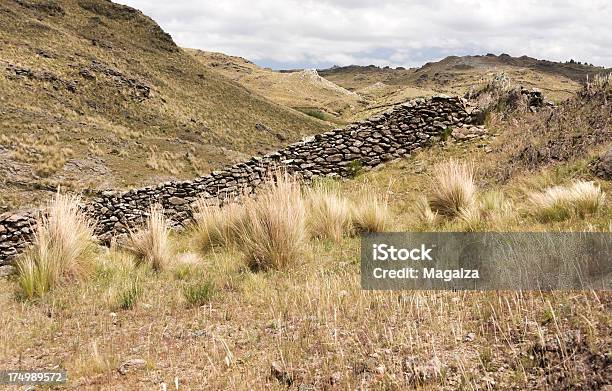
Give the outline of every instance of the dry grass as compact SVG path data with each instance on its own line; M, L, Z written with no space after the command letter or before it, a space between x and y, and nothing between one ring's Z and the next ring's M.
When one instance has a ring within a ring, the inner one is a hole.
M537 218L542 221L561 221L576 216L583 218L587 215L596 213L602 206L605 200L605 193L601 190L600 186L592 182L582 181L578 181L569 186L556 186L549 188L542 192L535 192L528 195L532 206L532 211Z
M361 232L384 232L390 229L392 222L392 214L386 197L382 197L368 189L362 189L355 200L352 218L353 224L356 229Z
M343 236L350 233L351 229L351 209L349 200L335 191L324 186L315 186L307 191L308 224L311 234L315 237L329 239L337 243L341 241Z
M149 265L154 271L160 271L166 268L173 260L173 254L169 237L169 229L162 209L152 205L144 228L131 234L128 248L137 258L137 263L143 263Z
M474 169L472 164L468 163L461 163L454 160L450 160L437 166L435 169L431 192L429 198L430 205L433 210L440 214L451 217L456 216L462 210L466 210L472 208L476 200L477 187L474 182Z
M255 199L248 198L245 202L246 216L239 228L241 250L245 255L250 268L256 270L265 270L269 269L282 270L300 262L304 255L307 243L306 204L302 194L300 183L295 179L286 174L278 174L274 179L268 182L266 188L259 193Z
M415 202L413 207L415 216L421 225L424 229L428 229L433 228L438 220L438 214L432 210L429 202L425 196L420 196Z
M91 252L94 241L93 236L93 224L79 208L79 197L70 195L57 194L49 204L45 214L38 218L33 247L17 262L18 278L22 295L27 298L41 297L55 286L67 280L80 278L87 274L91 271Z
M194 203L193 209L195 225L194 226L194 239L198 247L204 250L207 250L215 246L229 246L236 243L238 239L238 230L244 219L246 211L243 205L235 202L222 206L217 203L211 203L209 199L201 198Z

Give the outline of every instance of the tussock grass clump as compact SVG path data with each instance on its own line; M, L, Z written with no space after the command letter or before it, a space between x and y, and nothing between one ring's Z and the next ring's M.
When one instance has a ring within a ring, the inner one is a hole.
M115 304L114 306L116 309L127 310L133 309L137 303L143 292L143 290L140 279L139 275L134 276L126 278L123 280L116 293Z
M173 257L169 235L169 229L163 211L160 207L152 206L144 228L130 235L130 242L128 248L135 256L138 264L143 263L149 265L154 271L161 271L171 262Z
M586 215L595 213L603 206L605 199L605 194L598 185L592 182L582 181L578 181L570 186L556 186L549 188L542 192L537 192L529 194L529 200L532 206L532 211L536 218L542 221L560 221L565 220L575 215L582 218Z
M329 239L337 243L341 241L344 234L349 233L351 229L351 211L350 204L348 200L329 188L321 186L315 186L307 191L308 224L311 234L315 237Z
M433 210L440 214L451 217L457 216L461 210L472 208L476 199L477 188L474 182L474 170L472 164L458 162L451 160L436 167L434 175L434 181L429 199L430 205Z
M438 218L438 214L432 210L428 200L425 196L422 196L417 199L414 205L414 210L417 220L423 228L427 229L432 228L436 225Z
M254 270L284 270L297 262L303 257L307 242L306 205L299 181L286 174L277 174L255 198L246 198L244 205L246 211L244 220L239 227L240 243L241 249L246 257L248 266Z
M227 246L237 242L238 229L242 221L245 217L245 210L243 205L236 203L231 203L222 207L217 204L210 204L210 201L200 197L195 203L194 208L195 231L194 238L199 248L206 250L218 245L223 246Z
M64 195L58 193L50 203L46 211L37 221L32 248L17 261L18 279L22 294L26 298L40 297L58 284L71 279L78 279L86 275L91 271L94 242L93 232L94 228L93 224L79 208L79 197L71 195Z
M194 307L198 307L203 305L207 303L211 300L213 296L215 291L215 287L213 283L209 281L197 281L197 282L188 284L184 286L182 291L183 295L187 302L188 306Z
M387 199L381 197L370 191L362 191L359 198L355 202L353 214L353 224L356 229L362 232L383 232L389 229L391 225L392 219Z

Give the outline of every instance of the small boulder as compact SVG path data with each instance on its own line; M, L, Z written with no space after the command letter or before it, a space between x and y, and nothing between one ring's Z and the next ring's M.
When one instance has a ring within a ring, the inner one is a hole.
M131 359L121 364L118 369L118 372L123 375L126 375L129 371L137 369L141 369L145 368L147 362L143 359Z
M607 180L612 180L612 149L610 149L590 164L590 168L592 173L596 176L602 179Z
M0 266L0 278L8 277L16 272L16 268L14 266L8 265L2 265L4 266Z

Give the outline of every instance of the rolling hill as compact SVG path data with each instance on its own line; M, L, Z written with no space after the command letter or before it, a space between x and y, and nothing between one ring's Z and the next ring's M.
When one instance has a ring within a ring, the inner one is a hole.
M321 119L342 122L342 118L348 118L370 104L369 100L356 93L339 86L319 76L316 70L301 70L293 72L281 72L261 67L243 58L214 52L207 52L199 50L187 49L185 50L192 55L205 66L241 84L247 88L279 104L290 107Z
M362 93L369 90L378 91L378 100L382 106L400 102L420 92L438 92L452 94L464 94L472 88L486 83L495 74L503 72L516 83L528 88L540 88L548 98L559 102L574 95L588 76L611 72L604 68L572 62L562 63L536 59L526 56L514 57L504 54L499 56L488 54L481 56L451 56L437 62L428 63L419 68L410 69L355 65L319 70L320 75L349 90Z
M176 178L190 177L258 153L269 151L307 135L330 129L329 124L274 102L209 69L179 48L157 24L137 10L104 0L7 0L0 4L0 210L34 203L55 191L58 185L71 189L102 188L122 188Z

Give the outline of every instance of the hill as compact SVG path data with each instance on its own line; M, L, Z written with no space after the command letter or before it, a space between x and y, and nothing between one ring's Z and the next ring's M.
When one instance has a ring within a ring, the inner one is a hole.
M376 88L383 90L379 99L383 104L394 104L417 91L433 91L452 94L462 94L487 82L494 73L505 72L514 82L529 88L540 88L550 100L560 101L569 98L581 88L581 83L585 81L588 75L592 77L597 74L611 72L603 68L579 63L560 63L526 57L512 57L506 54L499 55L488 54L483 56L451 56L437 62L426 63L423 67L410 69L355 65L319 70L320 75L352 91L360 91Z
M276 103L205 67L178 47L156 23L137 10L104 0L53 1L29 0L9 0L0 3L0 179L0 209L34 203L55 190L57 185L72 189L117 187L121 188L157 182L170 178L191 177L245 157L271 150L307 135L330 129L329 124Z
M342 122L343 118L348 118L368 105L369 101L356 92L350 91L333 83L319 76L316 70L301 70L280 72L261 67L243 58L214 52L207 52L199 50L187 49L186 51L207 67L212 69L279 104L290 107L321 119L337 122Z

